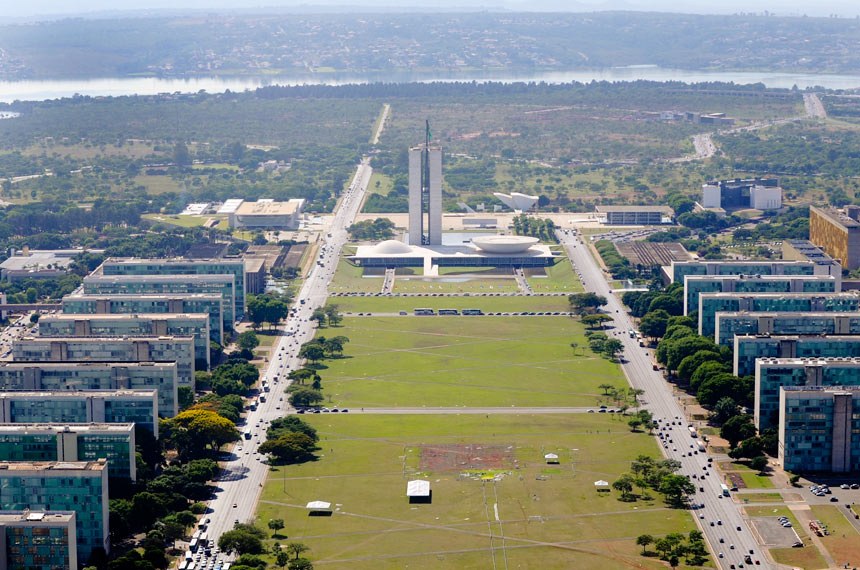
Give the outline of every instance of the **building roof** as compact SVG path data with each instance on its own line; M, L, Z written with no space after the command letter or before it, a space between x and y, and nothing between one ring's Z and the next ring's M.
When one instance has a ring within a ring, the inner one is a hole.
M739 292L704 292L700 293L700 298L719 299L746 299L750 298L755 299L817 299L821 298L826 299L855 298L860 299L860 291L813 292L746 292L743 291Z
M264 201L250 202L244 202L233 212L238 216L276 216L293 215L299 212L301 204L293 199L285 202Z
M765 357L757 359L757 367L760 365L783 366L802 366L807 367L811 366L832 367L838 367L845 366L853 368L860 367L860 358L844 357L832 357L834 358L820 357L802 358L794 357L786 358Z
M101 398L127 398L131 397L153 399L157 396L157 389L118 389L116 390L66 390L46 391L42 390L38 391L0 391L0 399L4 398L21 399L40 399L67 398L86 398L90 397Z
M430 488L430 482L423 480L412 480L407 482L407 491L406 493L408 497L425 497L430 496L431 489Z
M66 369L99 370L115 368L123 368L134 369L176 367L176 361L142 362L104 362L82 361L2 361L0 364L0 369L25 369L29 368L50 369Z
M235 212L236 210L244 201L243 199L228 199L218 208L217 213L220 214L230 214Z
M75 521L75 511L35 511L25 510L23 511L0 511L0 525L18 526L18 524L25 526L45 525L48 526L58 524L66 525Z
M21 433L25 434L32 433L81 433L94 432L98 433L113 432L122 434L134 432L135 423L0 423L0 434Z
M43 343L47 344L59 342L76 343L98 343L137 342L156 342L160 341L171 342L193 342L195 336L189 335L185 336L181 335L130 335L121 337L101 336L52 336L48 337L33 335L28 335L13 341L13 345L24 342L31 343Z
M810 210L818 213L827 218L832 222L845 228L854 229L860 228L860 222L853 219L848 216L843 212L834 208L821 208L813 206L810 206Z
M89 314L64 314L46 315L40 319L40 323L55 321L64 321L99 320L115 321L142 320L165 320L188 319L204 319L208 321L209 313L111 313Z
M372 246L358 246L355 255L351 258L376 258L381 257L404 258L495 258L504 259L512 256L521 257L555 257L547 245L538 243L525 247L521 244L516 246L517 251L492 251L480 248L474 244L466 244L454 246L435 245L431 246L412 246L393 240L388 240Z
M595 207L595 211L599 213L615 213L638 212L656 212L663 213L667 215L673 215L674 211L668 206L638 205L599 205Z
M0 477L3 472L13 472L22 471L31 472L35 471L40 472L63 471L80 471L97 472L104 471L107 466L107 461L101 459L97 461L69 461L59 462L55 461L47 462L10 462L6 461L0 462Z
M105 275L101 273L94 273L83 279L84 284L97 283L113 283L117 284L134 283L173 283L177 282L186 283L213 283L217 284L224 283L234 283L234 276L228 273L220 274L170 274L144 275L140 274L130 275ZM87 294L91 296L100 294Z

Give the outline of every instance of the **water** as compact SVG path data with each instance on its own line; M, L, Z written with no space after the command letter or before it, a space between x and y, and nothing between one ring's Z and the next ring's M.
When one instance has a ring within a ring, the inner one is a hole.
M219 93L227 90L240 92L270 85L292 86L297 85L337 85L376 82L484 81L565 83L570 82L651 80L649 81L679 81L687 83L712 82L733 82L737 84L762 83L768 87L789 88L796 86L801 89L818 86L834 89L860 88L860 75L807 74L768 72L694 71L664 68L646 65L592 70L531 73L484 73L423 75L414 73L297 75L278 77L253 77L231 78L207 77L183 79L157 78L109 78L70 80L46 80L0 81L0 103L10 103L16 100L48 100L78 95L98 96L153 95L161 93L193 93L203 90L210 93Z

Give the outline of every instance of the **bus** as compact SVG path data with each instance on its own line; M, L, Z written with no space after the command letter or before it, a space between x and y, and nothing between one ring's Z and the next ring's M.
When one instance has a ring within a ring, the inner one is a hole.
M696 428L692 426L689 426L688 429L689 432L691 437L693 438L697 438L698 436Z
M463 309L461 313L463 314L461 315L483 315L483 314L482 310L478 309Z
M706 451L706 447L705 443L701 440L697 440L696 443L697 447L700 452L704 452Z
M722 496L726 497L730 496L730 493L729 488L726 484L722 484L720 485Z
M198 549L199 543L199 539L195 537L193 537L189 543L189 547L192 552L196 552Z
M419 316L431 316L436 314L434 310L429 308L415 308L414 311L414 315Z
M439 309L438 312L439 315L458 315L460 314L458 310L454 309Z
M256 401L252 401L249 405L249 410L254 411L258 410L257 409L257 403Z

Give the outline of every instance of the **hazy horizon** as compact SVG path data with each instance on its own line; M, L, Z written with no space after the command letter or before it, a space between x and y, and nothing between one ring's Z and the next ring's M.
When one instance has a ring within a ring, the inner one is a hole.
M355 11L368 10L380 10L399 12L414 10L429 11L544 11L577 12L617 10L701 14L768 13L778 16L860 17L860 5L848 0L832 0L811 4L797 0L774 1L770 0L728 0L717 5L701 0L691 0L680 7L672 0L578 0L571 2L560 0L434 0L420 5L416 2L409 4L397 3L392 0L367 0L355 1L333 0L138 0L118 8L114 0L79 0L71 4L65 0L31 0L30 2L5 6L0 20L37 20L76 16L137 15L144 13L195 11L219 12L226 11L251 11L260 12L280 10L323 11L351 9Z

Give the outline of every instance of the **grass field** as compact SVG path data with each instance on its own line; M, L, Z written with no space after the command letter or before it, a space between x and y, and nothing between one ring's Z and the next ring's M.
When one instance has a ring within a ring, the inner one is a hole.
M546 277L529 276L528 272L526 273L528 283L534 292L582 292L584 289L573 269L572 265L566 257L557 260L554 265L546 269Z
M819 520L827 526L830 534L819 538L834 560L841 564L848 561L851 566L857 565L860 560L860 535L845 515L848 510L843 507L839 508L835 506L813 505L811 509L814 518Z
M257 511L261 527L272 518L283 518L287 526L281 533L312 548L307 554L317 566L328 568L375 569L430 568L438 569L497 568L657 569L666 567L657 560L642 557L634 539L644 531L658 537L671 532L688 532L695 527L687 511L667 509L659 499L623 504L615 492L597 494L592 482L600 478L611 481L628 468L630 459L640 454L658 456L653 437L620 429L610 417L594 415L560 416L500 416L467 415L445 416L309 416L321 439L320 461L272 470ZM459 469L415 470L422 446L469 444L510 448L511 462L496 471L495 481L461 476ZM405 496L406 482L419 477L431 482L432 503L411 505ZM331 501L334 512L330 517L309 516L304 504L313 500ZM548 475L542 454L552 451L560 455L560 464Z
M513 276L492 278L488 277L481 277L473 278L463 275L438 278L412 277L399 277L395 279L394 292L401 293L462 293L467 292L471 293L486 292L518 292L518 286Z
M518 312L522 311L561 312L570 310L567 297L517 296L491 297L476 296L442 297L398 297L331 297L330 303L337 304L343 312L395 313L407 310L410 314L414 308L423 307L436 309L443 308L461 309L468 308L477 308L485 312Z
M338 405L353 407L392 406L594 406L603 390L597 387L604 383L620 387L628 385L617 365L592 354L583 335L583 327L577 320L559 317L517 317L441 318L363 317L345 319L343 327L319 330L323 336L343 335L351 339L345 350L346 358L323 361L328 368L321 371L325 395ZM575 356L570 342L577 342L580 348Z
M364 268L355 266L343 259L340 259L335 274L329 287L329 292L378 292L381 290L383 279L381 275L373 278L366 278L362 277Z

